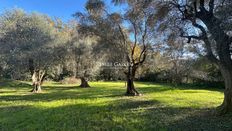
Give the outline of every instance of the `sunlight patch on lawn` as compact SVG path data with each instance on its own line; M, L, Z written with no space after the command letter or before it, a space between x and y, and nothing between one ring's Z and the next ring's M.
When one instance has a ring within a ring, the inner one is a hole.
M205 119L204 116L209 109L213 109L221 103L223 99L223 93L214 89L204 89L177 87L173 87L169 85L156 84L143 82L136 82L135 84L137 88L143 95L134 97L124 95L126 90L124 82L90 82L91 88L81 88L74 84L70 85L51 82L46 82L42 88L44 93L35 94L28 92L31 88L31 86L16 83L12 83L11 85L0 86L0 118L0 129L13 130L34 130L38 129L45 130L157 130L166 130L172 127L177 130L179 125L184 127L183 122L192 124L196 123L194 129L197 129L199 123L204 123L208 129L207 123L217 123L221 120L217 118L211 119ZM219 126L230 125L230 121L226 119L225 124ZM194 119L194 123L190 122Z

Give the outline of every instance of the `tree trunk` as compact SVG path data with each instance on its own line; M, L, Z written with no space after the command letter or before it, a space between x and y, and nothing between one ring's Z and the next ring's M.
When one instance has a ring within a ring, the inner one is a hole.
M32 80L33 90L32 88L31 92L35 93L39 93L42 92L41 86L44 80L45 76L45 71L36 70L36 72L35 70L32 76Z
M140 96L141 94L135 89L134 82L135 73L137 68L132 66L133 67L129 66L128 69L127 74L126 72L127 81L127 85L126 83L127 87L126 95L131 96Z
M232 69L224 67L225 66L220 66L220 68L222 75L224 79L225 85L224 98L223 102L221 106L219 106L218 111L220 112L218 112L220 115L225 114L229 112L232 112Z
M30 91L34 93L38 93L42 92L41 85L41 83L34 83L33 87L34 85L34 88Z
M89 85L87 80L83 77L79 78L81 79L81 82L80 87L86 88L91 86Z
M134 84L134 80L129 78L127 78L127 88L126 95L131 96L140 96L141 95L135 88Z

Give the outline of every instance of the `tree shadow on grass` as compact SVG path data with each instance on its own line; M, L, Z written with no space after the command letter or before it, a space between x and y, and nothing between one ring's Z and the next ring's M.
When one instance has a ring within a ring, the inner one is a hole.
M146 82L137 82L135 83L147 85L146 87L138 87L138 89L142 91L148 92L152 91L151 92L159 91L158 92L162 91L175 90L175 89L182 90L206 90L213 91L224 92L224 89L220 88L213 87L207 86L199 86L191 84L187 84L177 85L169 83L162 83ZM193 91L191 91L194 93L197 93ZM188 91L188 93L192 93L190 92Z
M125 88L108 89L104 87L100 87L84 89L70 86L53 86L55 87L44 86L45 93L38 94L16 95L12 95L0 96L0 100L13 102L15 101L44 102L56 100L74 99L81 100L89 99L91 101L97 98L107 98L111 97L115 99L108 99L107 102L86 104L87 103L67 105L55 107L41 107L30 105L25 105L13 106L5 105L0 107L0 130L75 130L157 130L161 129L170 130L228 130L232 129L232 115L228 115L221 117L216 117L211 112L215 109L208 109L184 107L168 107L167 105L163 105L158 101L144 100L139 97L124 97ZM156 92L161 92L169 90L173 90L173 88L156 85L141 86L137 89L143 93ZM187 90L184 87L183 90Z
M98 104L80 104L68 105L57 107L44 109L44 108L29 106L21 106L1 107L0 117L5 118L0 120L0 129L5 130L66 130L113 130L111 129L118 130L126 130L137 129L141 128L140 121L143 119L133 113L132 110L143 106L143 107L150 106L157 103L153 101L147 101L121 100L119 101L112 101L107 104L103 103Z
M143 87L145 86L141 87L137 87L138 91L142 93L142 94L146 93L145 94L147 93L156 92L163 92L171 90L175 90L173 88L167 87L162 87L162 85L158 85L160 86L156 85L154 86L147 86Z
M13 95L8 95L0 96L0 100L9 101L22 101L20 100L29 101L50 101L68 99L88 99L103 98L103 97L107 98L111 97L112 98L117 97L115 98L123 97L125 93L126 89L127 88L112 88L102 87L98 85L97 87L88 88L84 89L76 86L63 85L59 86L44 86L43 88L44 92L39 94L31 93L29 91L31 88L31 86L27 84L28 85L19 86L20 88L24 88L25 92L28 88L28 92L27 92L23 95L19 94ZM172 88L171 86L154 84L149 83L145 86L144 82L142 86L138 86L138 91L145 95L148 93L155 92L160 92L178 89L185 90L186 90L186 93L198 93L200 92L188 91L189 87L188 89L180 87L181 88ZM14 93L15 91L10 90L6 90L6 92L2 90L2 93ZM141 84L141 83L142 82L138 83Z
M194 109L190 109L186 108L188 109L182 109L180 110L185 110L186 114L184 118L178 119L174 121L168 125L168 128L176 128L182 130L198 130L211 131L228 130L232 130L232 114L228 114L223 116L217 116L212 112L215 112L215 109Z
M174 88L177 88L175 89L186 90L207 90L211 91L224 92L224 89L223 88L219 88L207 86L200 86L188 84L183 84L181 85L180 85Z
M0 82L0 87L3 88L27 88L31 87L31 85L27 83L13 80L5 80Z
M20 100L29 101L52 101L66 99L87 99L104 98L102 97L108 98L123 97L125 96L126 88L113 88L107 89L107 87L96 87L86 88L84 89L80 87L74 86L69 86L63 85L65 86L45 86L42 88L43 92L38 94L29 92L29 91L24 95L19 94L17 95L8 95L0 96L0 100L9 101L22 101ZM151 92L160 92L164 91L171 90L170 88L164 88L160 86L156 86L154 87L151 86L147 87L137 88L140 89L138 90L145 94Z
M160 123L160 124L165 126L166 129L171 130L205 130L211 131L226 130L231 130L232 128L232 114L231 114L224 116L215 116L213 112L214 112L214 108L195 108L181 107L177 108L173 107L162 107L160 108L150 109L148 110L145 118L149 121L149 119L153 121L153 123ZM154 119L154 118L158 118L159 119Z
M6 95L0 96L0 100L5 101L29 101L33 102L40 101L53 101L57 100L74 99L91 99L107 97L107 96L111 95L113 95L109 97L116 97L123 96L123 91L120 89L114 88L116 89L106 90L106 88L96 87L98 88L90 88L84 89L79 87L73 86L63 86L55 87L57 86L52 87L50 86L46 86L44 87L43 88L44 92L40 93L35 93L27 92L26 91L24 95L19 94L13 95ZM8 90L6 91L2 91L3 93L16 92L18 91L15 91Z
M231 115L221 117L217 117L211 114L212 109L187 108L188 107L170 107L163 105L157 101L144 100L124 99L119 100L113 100L108 103L88 104L77 104L67 105L56 107L48 108L29 106L20 106L2 107L1 110L0 115L2 119L0 121L0 129L3 130L69 130L140 130L187 130L228 130L232 129L232 120Z

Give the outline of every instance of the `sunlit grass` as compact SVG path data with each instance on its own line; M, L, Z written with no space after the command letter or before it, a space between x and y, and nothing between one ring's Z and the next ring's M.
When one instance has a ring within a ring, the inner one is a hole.
M206 88L202 89L186 87L175 87L170 85L147 83L137 82L136 86L143 95L138 97L132 97L124 96L125 90L125 82L93 82L89 84L93 87L85 89L77 87L77 85L63 85L59 83L50 82L46 82L43 88L43 93L35 94L29 92L31 87L24 82L23 83L12 81L1 81L0 88L0 130L84 130L150 130L161 129L165 130L172 129L176 130L181 129L186 129L186 127L193 129L203 129L207 130L226 129L224 130L232 129L232 121L231 114L223 117L217 117L211 114L215 107L219 105L223 99L223 95L222 90Z

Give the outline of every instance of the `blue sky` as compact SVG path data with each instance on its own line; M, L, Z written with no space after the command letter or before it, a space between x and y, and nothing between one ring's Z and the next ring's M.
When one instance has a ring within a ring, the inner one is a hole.
M85 10L84 7L87 0L0 0L0 13L7 9L17 8L21 8L25 10L27 12L39 12L45 14L47 14L52 17L56 16L67 22L69 20L73 18L72 15L73 14L78 11L82 11L81 12ZM114 7L110 6L111 8L109 9L118 10L123 10L123 9L118 7ZM110 0L105 0L109 7Z

